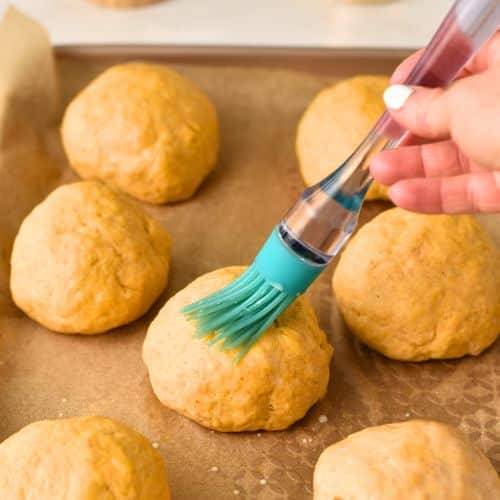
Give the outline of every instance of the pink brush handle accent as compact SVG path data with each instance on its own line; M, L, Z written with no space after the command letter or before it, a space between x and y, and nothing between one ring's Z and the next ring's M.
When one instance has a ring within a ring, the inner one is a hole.
M349 158L337 169L315 186L306 190L296 204L289 210L281 224L282 229L296 241L300 241L301 245L327 262L341 249L354 229L364 196L372 180L369 169L372 158L382 150L397 146L408 132L391 119L390 115L386 112L381 117L375 126ZM406 80L405 84L432 87L439 87L448 85L468 61L497 29L500 23L500 0L457 0L444 20L420 59Z
M447 86L456 76L474 54L495 32L500 27L500 0L457 0L450 10L421 57L407 78L404 83L410 85L429 87L433 88ZM378 122L376 128L397 143L405 134L405 130L391 119L388 114L384 113Z

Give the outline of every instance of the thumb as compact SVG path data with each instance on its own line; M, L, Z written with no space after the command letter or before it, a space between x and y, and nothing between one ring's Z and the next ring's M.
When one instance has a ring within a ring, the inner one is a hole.
M450 110L448 93L441 88L431 89L420 87L415 87L399 84L395 84L387 88L384 94L384 101L391 116L400 124L415 135L432 140L442 140L450 137Z

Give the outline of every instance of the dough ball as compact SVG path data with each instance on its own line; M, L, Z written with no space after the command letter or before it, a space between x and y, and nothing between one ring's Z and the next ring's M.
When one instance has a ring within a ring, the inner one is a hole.
M389 78L384 76L358 76L340 82L320 92L309 105L299 123L296 141L296 150L302 177L308 186L314 185L343 163L351 154L368 133L385 109L382 97L384 91L389 85ZM374 182L367 193L366 199L389 199L386 187Z
M182 315L181 308L214 292L231 282L244 271L245 267L230 267L211 272L198 278L168 301L150 326L143 347L143 358L148 370L154 392L163 404L206 427L222 431L278 430L286 428L303 417L310 407L325 395L329 378L329 365L333 351L318 323L313 310L305 297L300 297L280 316L239 363L234 363L235 352L222 351L216 346L209 346L206 340L194 338L195 326Z
M95 181L85 181L58 187L25 218L16 237L11 258L11 293L16 304L29 316L48 328L61 333L95 334L103 332L132 321L145 313L166 286L169 266L170 237L160 224L148 216L137 206L126 200L104 185Z
M103 417L79 417L73 418L41 421L28 425L0 444L0 498L7 500L108 500L112 499L155 500L170 500L167 474L161 456L143 436L119 422Z
M416 420L368 428L353 434L323 451L316 465L314 473L314 500L403 500L492 500L500 497L500 481L493 467L485 456L459 431L447 425L431 421Z
M469 216L425 215L407 212L397 207L384 212L360 229L343 252L333 278L333 286L337 302L349 328L360 340L388 357L400 360L417 361L435 358L455 358L468 354L477 355L493 343L500 332L500 252L488 235L475 219Z
M378 183L377 181L373 181L364 199L368 201L377 200L386 200L391 201L388 193L389 187Z
M77 95L67 108L62 122L62 140L71 165L83 179L100 179L140 200L151 203L160 203L178 201L191 197L215 165L219 146L217 116L213 104L194 84L167 67L158 65L132 63L112 67L99 76Z

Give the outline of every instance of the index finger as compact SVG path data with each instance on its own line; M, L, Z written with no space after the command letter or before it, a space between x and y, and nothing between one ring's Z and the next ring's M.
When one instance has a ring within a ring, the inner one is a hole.
M451 214L484 212L485 213L493 213L500 212L500 173L494 172L479 172L459 176L444 178L435 177L431 178L407 179L399 181L390 188L389 195L395 204L406 210L424 213L447 213Z

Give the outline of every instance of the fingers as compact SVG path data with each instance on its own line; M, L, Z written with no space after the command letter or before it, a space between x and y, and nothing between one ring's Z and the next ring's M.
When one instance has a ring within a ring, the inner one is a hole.
M446 178L410 179L398 182L390 188L389 195L394 203L404 209L424 213L447 213L451 214L480 212L491 213L500 212L500 172L481 172Z
M373 177L383 184L390 185L400 180L425 177L448 177L460 175L481 170L460 153L456 145L451 141L441 142L407 146L381 152L373 159L370 169Z
M498 139L498 118L500 111L500 31L498 31L459 74L455 83L446 89L431 89L401 85L406 79L424 51L419 51L408 58L396 69L391 79L392 84L383 96L390 115L409 131L411 138L404 142L404 147L380 153L373 161L371 167L372 176L384 184L393 184L389 193L394 203L406 209L426 213L443 213L500 212L500 172L488 171L482 167L500 169L500 143Z
M388 87L384 94L384 101L392 117L412 133L418 136L428 138L432 140L441 140L449 138L450 134L450 114L449 94L442 89L431 89L420 87L411 87L399 84Z
M500 114L500 66L478 74L457 81L448 89L430 89L419 87L410 87L398 84L389 87L384 94L384 100L392 117L415 136L433 141L452 139L462 152L475 164L490 168L500 168L500 147L498 121Z

